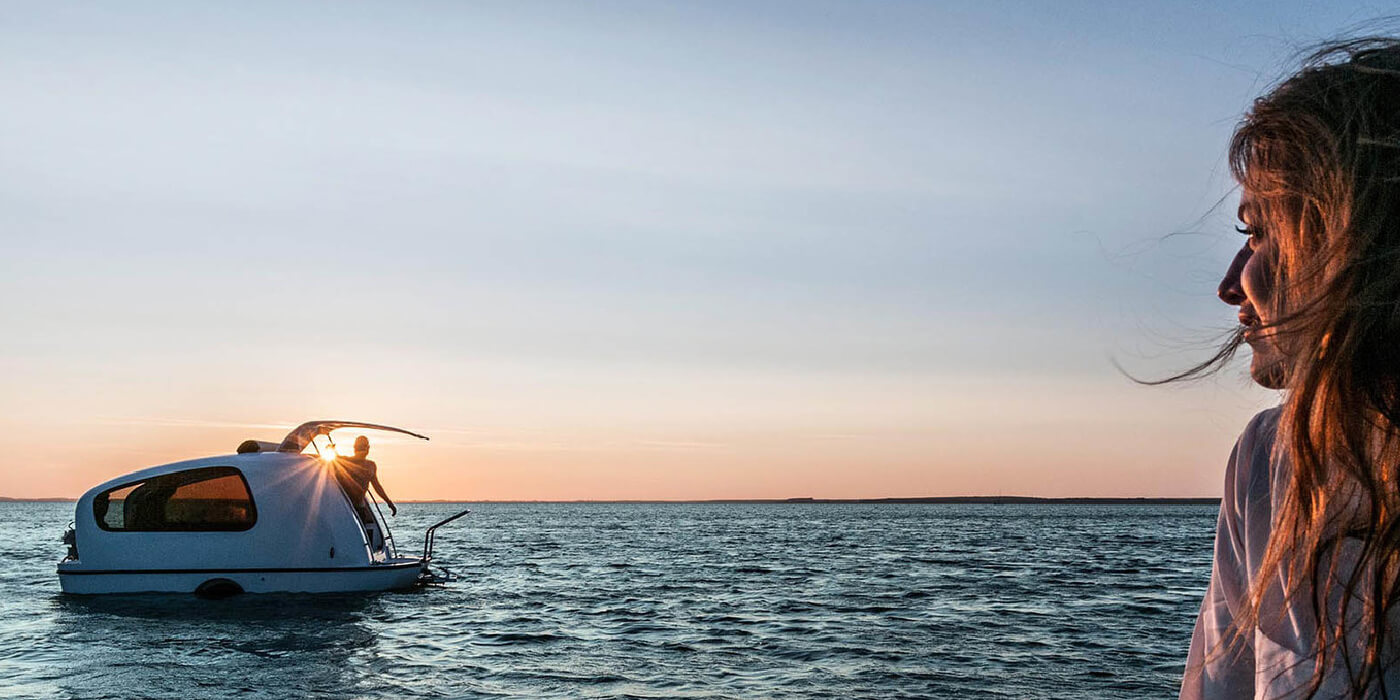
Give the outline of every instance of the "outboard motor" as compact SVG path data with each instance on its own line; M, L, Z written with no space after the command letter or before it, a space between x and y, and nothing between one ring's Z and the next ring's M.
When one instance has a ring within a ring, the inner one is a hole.
M79 557L76 539L75 523L70 523L68 527L61 538L61 542L68 546L68 551L65 561L77 561Z

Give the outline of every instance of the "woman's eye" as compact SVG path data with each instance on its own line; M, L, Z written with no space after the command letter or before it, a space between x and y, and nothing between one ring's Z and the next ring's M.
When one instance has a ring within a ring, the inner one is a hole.
M1258 228L1247 226L1244 227L1236 226L1235 229L1238 233L1250 237L1248 242L1251 246L1255 245L1263 239L1262 233Z

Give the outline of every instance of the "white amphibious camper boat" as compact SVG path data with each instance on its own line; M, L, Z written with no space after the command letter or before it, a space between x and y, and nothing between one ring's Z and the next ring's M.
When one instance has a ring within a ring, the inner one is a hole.
M421 435L393 427L346 421L312 421L293 429L280 444L249 441L239 447L239 454L177 462L130 473L90 489L77 502L74 526L63 536L70 549L57 571L63 592L77 594L179 592L218 597L244 592L339 592L401 589L444 579L429 572L435 529L466 514L465 510L428 528L421 557L400 556L376 502L371 523L359 516L336 477L330 431L345 428L390 431L427 439ZM315 442L325 435L326 449Z

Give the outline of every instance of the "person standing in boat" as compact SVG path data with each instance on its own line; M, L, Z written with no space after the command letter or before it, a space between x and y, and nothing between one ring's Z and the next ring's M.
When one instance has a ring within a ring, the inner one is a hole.
M375 518L365 498L370 485L389 508L392 515L397 515L397 510L395 504L385 491L377 477L377 464L367 458L370 447L368 438L362 435L357 437L354 443L354 455L350 457L342 457L336 460L337 477L359 516L366 524L375 524Z

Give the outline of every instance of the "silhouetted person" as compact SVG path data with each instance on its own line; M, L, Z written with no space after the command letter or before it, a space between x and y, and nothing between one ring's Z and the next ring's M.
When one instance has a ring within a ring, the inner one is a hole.
M389 508L393 516L398 512L395 505L387 495L377 477L377 465L367 458L370 447L368 438L362 435L355 439L353 457L344 457L337 460L337 477L360 517L366 523L375 524L374 515L367 503L366 494L370 485Z

